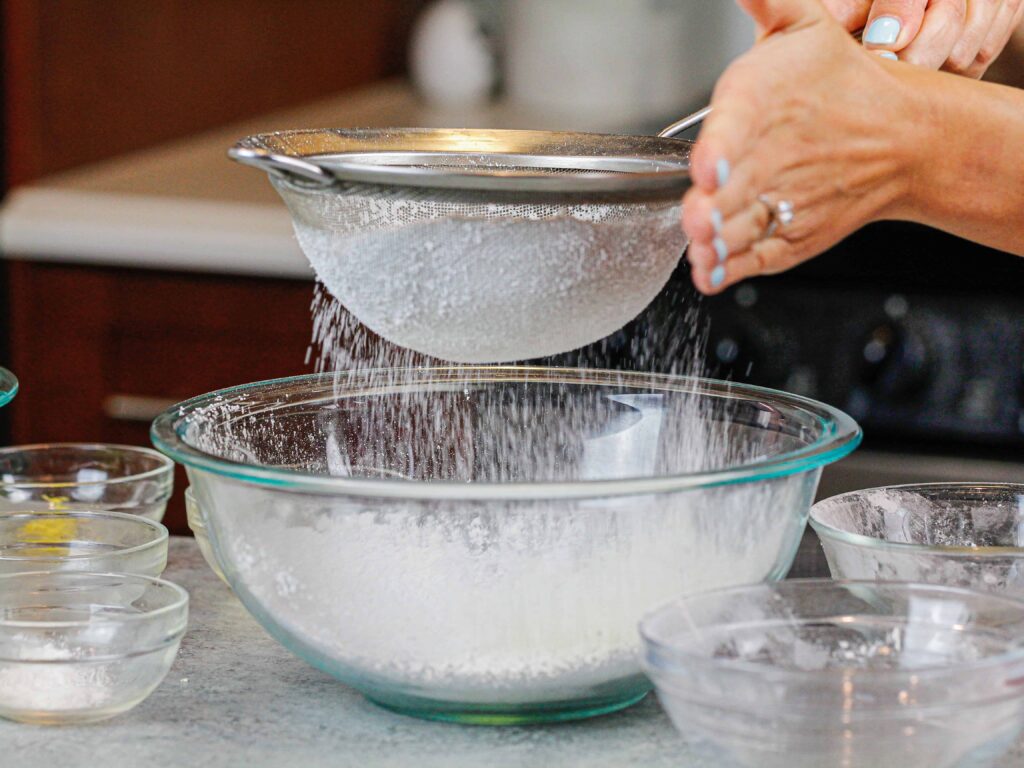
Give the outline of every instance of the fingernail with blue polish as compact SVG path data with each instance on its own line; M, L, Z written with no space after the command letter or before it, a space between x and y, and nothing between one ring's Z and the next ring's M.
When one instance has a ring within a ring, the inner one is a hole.
M729 179L731 171L729 162L724 158L720 158L716 164L717 181L718 187L722 187L726 185Z
M724 240L720 237L716 237L712 243L718 257L719 262L725 262L729 254L728 248Z
M713 229L716 235L721 233L723 226L723 217L719 209L715 208L711 212L710 216Z
M899 57L894 53L890 51L884 50L874 52L880 57L888 60L895 61L899 61Z
M712 287L718 287L723 283L726 275L724 266L717 266L712 272L710 278Z
M890 16L884 16L878 18L873 21L864 35L863 40L866 44L875 45L891 45L895 43L899 37L901 30L901 22L898 18Z

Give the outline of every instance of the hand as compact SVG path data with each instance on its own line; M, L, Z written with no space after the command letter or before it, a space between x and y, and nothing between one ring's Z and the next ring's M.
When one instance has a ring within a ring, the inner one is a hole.
M1024 0L823 0L824 5L849 31L864 28L864 45L873 50L890 52L903 61L934 69L940 69L979 79L1005 47L1024 16Z
M752 50L734 62L718 81L712 100L713 112L705 122L691 158L693 185L683 200L683 225L691 240L688 255L695 285L705 293L716 293L747 277L783 271L820 253L860 227L884 215L899 214L918 161L911 155L928 135L927 110L912 84L920 70L885 60L864 50L832 19L818 0L739 0L761 27L762 37ZM770 210L760 196L774 203L792 202L796 217L770 237L764 238Z

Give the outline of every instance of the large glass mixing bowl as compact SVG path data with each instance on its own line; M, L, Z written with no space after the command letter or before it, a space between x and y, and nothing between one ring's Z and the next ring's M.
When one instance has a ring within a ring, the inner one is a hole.
M389 708L421 717L492 724L573 719L613 711L641 699L651 687L640 669L637 621L646 611L682 593L781 578L787 572L801 537L822 466L851 452L861 433L849 416L812 400L758 388L683 377L548 368L459 367L302 376L222 390L175 406L153 422L154 445L186 466L197 501L206 513L212 546L230 584L256 619L290 650Z

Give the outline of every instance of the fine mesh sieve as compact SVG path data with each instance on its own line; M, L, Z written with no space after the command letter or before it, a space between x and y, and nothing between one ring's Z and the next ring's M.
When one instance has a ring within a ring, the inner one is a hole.
M499 362L528 359L569 351L607 336L637 316L663 288L686 247L680 224L682 195L689 185L689 142L673 138L534 131L417 129L339 129L277 132L245 138L228 152L234 160L266 170L290 210L300 245L326 288L367 327L394 343L434 357L461 362ZM703 112L665 129L673 135L700 121Z

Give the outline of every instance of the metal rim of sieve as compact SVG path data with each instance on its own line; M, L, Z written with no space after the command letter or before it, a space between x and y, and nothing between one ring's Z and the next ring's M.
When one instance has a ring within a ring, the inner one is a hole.
M231 160L260 169L300 187L325 190L349 183L484 193L547 193L563 195L628 195L664 197L679 197L690 185L689 162L692 141L663 137L521 130L397 128L378 129L346 129L289 130L245 137L227 152Z

